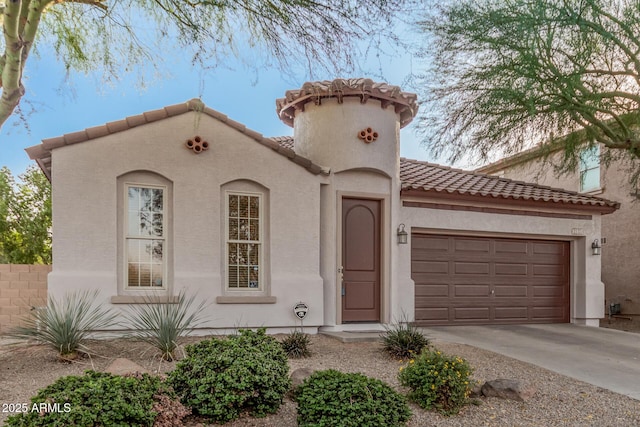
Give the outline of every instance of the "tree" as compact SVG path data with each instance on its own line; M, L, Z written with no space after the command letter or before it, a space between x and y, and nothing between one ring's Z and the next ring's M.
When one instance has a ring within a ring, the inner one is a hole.
M541 143L541 155L561 148L564 154L558 167L560 172L574 171L578 163L581 149L599 142L606 146L604 162L624 158L631 166L630 179L637 182L640 171L640 24L640 4L635 0L464 0L437 4L419 25L430 37L429 52L421 52L432 61L429 72L419 77L426 87L423 97L425 106L419 119L425 141L436 156L447 153L452 162L468 155L477 160L488 161L493 154L508 155Z
M178 48L191 50L194 64L210 66L230 54L238 54L241 46L263 46L284 69L291 63L304 63L311 70L317 67L338 71L351 69L358 54L353 46L356 40L381 40L380 34L392 34L392 19L409 0L191 0L12 0L0 3L0 23L5 31L2 46L5 52L0 59L0 127L13 114L25 93L24 78L25 66L34 47L52 48L68 70L88 71L100 67L108 78L115 78L132 69L158 63L167 53L167 40L177 40Z
M50 183L42 172L36 166L31 166L20 177L19 183L15 181L9 169L5 167L0 168L0 263L23 263L28 264L39 263L50 264L52 260L51 253L51 194Z

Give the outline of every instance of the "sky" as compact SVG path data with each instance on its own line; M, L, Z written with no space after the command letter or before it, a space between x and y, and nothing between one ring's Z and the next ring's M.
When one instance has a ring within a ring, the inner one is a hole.
M275 99L284 96L286 90L300 88L305 81L358 77L372 77L376 81L385 81L390 84L401 86L403 90L411 92L412 88L403 84L411 72L415 72L416 62L409 53L400 52L362 63L359 67L364 70L350 75L334 75L326 72L311 79L307 73L301 72L292 76L283 73L275 67L255 70L249 69L234 58L228 58L224 67L206 71L191 66L189 59L175 52L160 77L151 77L142 89L137 75L125 75L117 82L108 85L101 83L101 74L67 74L60 62L45 51L38 57L31 55L26 67L25 84L27 93L22 102L24 111L33 110L27 117L28 129L24 121L15 115L0 130L0 167L7 165L15 177L26 170L27 166L34 164L23 149L39 144L42 140L66 134L199 97L208 106L266 136L293 135L293 129L285 125L278 119L275 108ZM401 130L401 156L430 161L425 148L421 146L415 132L414 123Z

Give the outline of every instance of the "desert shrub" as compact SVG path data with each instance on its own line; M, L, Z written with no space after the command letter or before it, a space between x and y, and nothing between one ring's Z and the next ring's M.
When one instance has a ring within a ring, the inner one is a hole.
M393 357L401 359L411 358L419 354L423 349L429 345L429 341L420 330L409 322L405 320L389 326L385 326L385 333L382 334L383 346L386 352Z
M470 378L472 370L464 359L454 356L445 355L438 351L425 350L414 359L410 359L406 366L400 368L399 379L402 385L410 388L409 398L425 409L434 409L445 415L453 415L458 413L467 400L472 388L472 382Z
M85 343L89 335L92 331L104 329L116 324L116 314L112 311L97 304L98 291L85 291L66 294L61 301L49 296L47 307L33 309L21 325L9 332L11 337L24 340L31 340L48 345L56 350L62 360L71 360L76 358L78 351L87 351Z
M316 372L306 379L296 392L296 400L298 404L298 426L331 427L358 427L363 426L378 427L392 427L405 425L411 414L405 398L383 382L377 379L367 377L358 373L344 373L334 370L327 370Z
M311 343L308 335L300 331L296 330L285 336L283 340L280 343L287 356L293 358L305 358L311 356L311 352L309 348Z
M145 374L134 376L119 376L91 371L87 371L85 375L62 377L49 386L41 390L31 399L31 403L22 413L9 417L6 425L10 427L35 427L42 426L53 427L72 426L83 427L106 426L114 427L137 426L153 426L159 413L168 414L182 413L181 416L171 416L172 426L182 426L181 420L188 412L177 402L173 393L159 378Z
M175 358L175 350L180 343L181 338L187 335L200 324L204 310L206 306L206 300L192 308L196 295L187 298L185 294L181 292L176 303L159 303L149 299L144 304L132 306L126 316L134 329L133 336L151 345L159 350L164 360L171 361Z
M290 385L287 356L281 346L273 337L267 336L263 328L257 331L240 330L238 335L230 336L224 339L215 338L186 346L187 357L178 363L175 370L169 374L168 381L173 387L183 403L191 407L194 414L202 416L218 422L227 422L236 418L243 412L256 416L263 416L277 411Z

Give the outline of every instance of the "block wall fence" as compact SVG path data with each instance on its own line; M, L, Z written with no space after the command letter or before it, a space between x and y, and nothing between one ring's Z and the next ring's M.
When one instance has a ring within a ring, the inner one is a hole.
M26 314L34 307L46 306L47 297L47 276L53 267L49 265L1 264L0 264L0 334L5 334L14 326L20 323L21 318Z

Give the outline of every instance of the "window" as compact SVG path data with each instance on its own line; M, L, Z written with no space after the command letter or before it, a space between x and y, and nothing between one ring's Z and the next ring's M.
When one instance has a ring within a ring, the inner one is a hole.
M262 229L263 225L262 204L262 195L258 193L248 193L226 192L226 236L227 286L229 290L250 290L259 291L264 289L262 281L263 249Z
M165 188L161 187L126 184L126 218L124 247L126 252L126 273L125 286L129 289L163 289L165 285L166 270L165 255L166 232L165 221Z
M600 189L600 152L599 145L595 145L583 150L580 156L580 191L585 192Z

